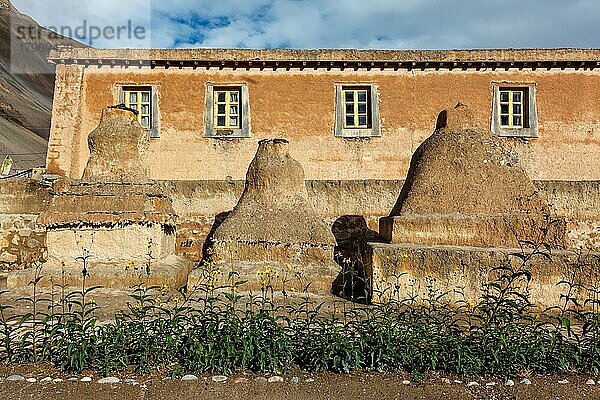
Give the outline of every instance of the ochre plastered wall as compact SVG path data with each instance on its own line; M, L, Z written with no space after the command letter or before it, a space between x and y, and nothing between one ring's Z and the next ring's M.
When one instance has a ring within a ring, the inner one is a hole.
M152 139L149 156L150 174L153 179L176 180L198 180L243 179L248 165L256 150L258 140L271 137L289 138L291 155L302 163L308 180L401 179L406 175L411 155L419 144L433 131L438 113L460 101L468 105L481 125L490 126L493 82L536 83L539 139L504 139L517 147L531 179L544 180L600 180L600 73L596 70L464 70L387 71L306 69L302 70L231 70L178 68L90 67L72 65L58 67L47 170L75 178L80 178L88 156L86 135L97 126L102 108L118 102L119 87L124 84L155 85L158 91L159 125L160 139ZM382 137L366 139L345 139L334 137L335 82L377 83ZM205 91L207 83L245 83L249 89L251 137L242 139L209 139L204 137Z

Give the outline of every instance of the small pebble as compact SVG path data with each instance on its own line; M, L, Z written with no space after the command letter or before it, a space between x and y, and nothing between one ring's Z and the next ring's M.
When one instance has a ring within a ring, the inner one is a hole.
M11 375L6 378L7 381L22 381L26 379L23 376L19 375Z
M233 381L233 383L240 383L247 382L248 380L248 378L242 377L236 377Z
M214 382L223 382L227 380L228 379L227 376L221 375L215 375L217 376L212 376L211 380Z
M508 379L505 383L505 386L507 386L511 387L515 385L515 383L512 379Z
M37 379L33 377L29 377L31 378L27 378L26 381L30 383L34 383L37 382Z
M275 375L268 378L268 381L269 383L282 382L284 381L283 377Z
M262 376L259 376L254 379L254 380L258 382L267 382L267 378L266 378Z
M300 382L300 378L296 376L295 376L291 378L290 377L290 382L293 383L297 384L298 383Z
M120 381L120 379L116 377L106 377L98 380L97 382L103 384L108 384L119 383Z
M77 382L78 380L78 378L76 377L71 377L67 378L67 380L73 382Z
M92 378L88 376L84 376L86 377L81 378L80 382L91 382L92 380Z
M194 381L198 379L197 376L191 374L187 374L181 377L182 382L183 381Z
M467 382L466 386L469 387L479 386L479 383L474 381L472 381L468 383Z
M496 382L490 382L486 383L486 386L495 386L496 384Z
M596 382L592 379L588 379L586 382L587 385L595 385Z
M447 378L441 378L442 383L449 384L451 383L451 380Z
M313 378L307 378L306 377L305 382L310 383L315 381L315 379Z
M521 384L530 385L531 385L532 382L527 378L523 378L520 382Z
M46 377L42 379L41 378L40 382L48 382L52 381L52 378L50 377Z
M561 384L568 384L569 382L569 381L565 379L563 380L559 380L558 383Z
M463 383L463 381L458 381L460 380L456 379L455 378L454 383Z
M123 382L128 383L134 385L134 386L140 384L134 379L128 378L123 380L125 381Z
M404 385L409 385L411 383L410 380L403 380L402 383Z
M164 377L161 379L164 381L171 380L173 379L169 376Z
M56 378L52 380L52 382L57 383L59 383L63 381L64 380L60 378Z

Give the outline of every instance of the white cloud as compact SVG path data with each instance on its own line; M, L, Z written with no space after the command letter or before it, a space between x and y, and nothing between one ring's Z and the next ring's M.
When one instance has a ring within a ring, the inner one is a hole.
M140 19L146 9L152 11L152 47L246 47L259 48L282 47L308 48L460 48L505 47L598 47L595 29L600 16L600 2L592 0L477 0L263 0L78 0L12 0L21 11L31 15L46 26L53 17L55 23L77 23L82 17L74 11L82 10L100 24L115 24L133 17ZM41 10L38 3L51 4L52 12ZM79 6L69 7L64 4L75 2ZM143 23L147 23L147 17L142 17Z

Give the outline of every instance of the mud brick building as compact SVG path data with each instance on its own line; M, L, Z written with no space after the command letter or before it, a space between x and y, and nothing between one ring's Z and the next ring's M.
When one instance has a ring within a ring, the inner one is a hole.
M149 158L150 177L159 180L241 180L254 153L258 139L286 136L291 142L290 154L302 164L309 180L394 180L404 178L413 151L434 129L439 112L460 102L469 105L479 123L513 143L531 179L572 181L600 179L600 51L575 49L527 50L399 51L343 50L122 50L65 49L51 53L50 61L57 64L55 97L47 163L48 172L80 178L88 156L86 135L97 126L103 107L120 103L140 108L140 123L148 128L151 139Z
M379 230L378 219L389 214L399 194L414 151L436 128L441 111L461 102L468 105L479 125L487 127L513 148L525 169L556 214L567 219L572 245L599 244L600 228L598 212L600 168L600 50L575 49L420 51L327 50L242 50L226 49L140 50L62 49L51 53L49 61L56 64L56 82L52 122L47 159L47 172L80 179L88 157L87 136L98 124L103 107L121 103L140 109L139 122L146 127L151 140L147 158L150 178L164 182L179 218L177 251L198 260L205 239L215 223L234 207L242 192L245 173L261 139L283 137L290 141L290 155L301 163L306 173L308 197L318 214L337 232L338 241L351 242L371 239Z
M289 140L289 155L303 166L308 201L336 238L335 254L350 255L363 254L368 242L385 242L378 221L392 213L415 151L436 129L446 124L444 111L460 103L468 105L474 124L492 132L520 163L553 214L566 222L566 248L600 248L600 49L461 50L421 51L327 50L262 50L206 49L158 50L123 49L114 50L62 48L51 53L49 61L57 65L51 130L47 158L47 173L81 180L89 158L88 135L97 127L105 107L120 104L138 110L138 119L150 139L145 156L148 174L171 200L177 217L175 253L196 262L203 257L206 241L237 203L243 191L246 171L262 139L283 138ZM25 245L30 234L17 224L25 210L33 232L43 235L37 216L48 208L47 202L24 204L30 194L7 189L0 194L0 203L6 204L0 238ZM17 263L21 269L25 260L9 248L0 250L0 262ZM461 154L467 166L470 154Z

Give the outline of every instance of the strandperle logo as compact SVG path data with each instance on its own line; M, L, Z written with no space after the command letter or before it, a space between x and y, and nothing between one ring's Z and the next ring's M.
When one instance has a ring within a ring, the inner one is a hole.
M146 27L139 25L135 25L132 20L128 20L126 24L115 26L98 26L91 24L86 20L83 20L82 24L75 26L49 26L43 27L35 25L31 25L27 26L23 25L16 27L17 36L25 41L30 42L46 38L52 40L60 40L66 37L72 38L88 44L92 46L100 39L111 40L121 40L125 39L132 40L144 40L147 36L147 31Z
M45 59L50 51L60 46L80 46L75 42L98 48L151 48L151 23L152 9L150 0L129 0L125 2L118 0L106 0L120 3L118 13L109 7L98 7L97 1L87 0L13 0L13 9L10 13L11 32L10 47L11 60L10 65L13 73L53 73L55 68L47 62L32 62L32 51L37 54L33 59ZM31 19L23 16L28 15Z

